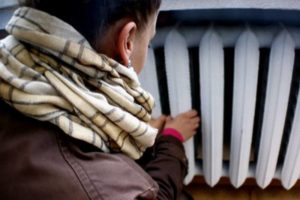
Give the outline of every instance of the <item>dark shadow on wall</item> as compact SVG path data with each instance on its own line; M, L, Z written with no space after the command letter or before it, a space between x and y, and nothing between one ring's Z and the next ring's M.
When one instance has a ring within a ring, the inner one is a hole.
M248 23L256 25L269 25L281 23L281 24L293 26L300 26L300 10L291 10L269 9L195 9L193 10L167 11L160 12L158 23L157 21L158 27L170 26L179 25L177 24L189 26L202 25L210 24L212 21L216 24L229 25L234 25L242 23Z

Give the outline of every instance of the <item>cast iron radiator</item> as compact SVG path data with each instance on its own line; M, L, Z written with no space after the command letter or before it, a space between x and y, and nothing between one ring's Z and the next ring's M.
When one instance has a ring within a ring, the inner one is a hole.
M300 15L298 11L283 10L237 9L222 10L226 20L216 20L215 16L220 15L220 10L193 10L195 17L191 20L195 23L174 23L168 26L158 27L157 34L149 51L147 63L140 77L141 84L152 93L156 100L156 105L152 116L157 117L162 113L174 115L193 108L197 109L201 116L201 126L197 134L184 144L189 162L189 172L184 182L188 183L197 175L204 176L205 181L212 186L216 185L221 177L228 177L235 187L240 187L247 178L254 178L259 186L263 188L267 187L273 179L280 179L283 186L287 189L291 188L297 181L300 175L300 100L299 94L300 66ZM183 12L175 10L165 19L174 21L188 18L192 11L187 9ZM207 16L212 16L212 20L207 20ZM277 15L286 16L281 18Z

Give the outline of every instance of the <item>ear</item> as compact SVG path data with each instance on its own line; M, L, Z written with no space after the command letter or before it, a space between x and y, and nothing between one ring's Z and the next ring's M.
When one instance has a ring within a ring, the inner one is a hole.
M123 64L126 66L128 66L130 57L131 57L134 47L134 42L136 37L137 31L137 26L135 22L131 21L130 22L123 23L125 24L121 27L121 31L119 33L118 37L117 50L121 59L122 64Z

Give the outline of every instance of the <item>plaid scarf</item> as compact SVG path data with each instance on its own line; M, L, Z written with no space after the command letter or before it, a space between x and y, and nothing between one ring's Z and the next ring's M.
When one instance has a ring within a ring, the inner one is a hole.
M132 68L128 68L104 55L100 55L94 51L82 35L77 32L74 28L62 21L46 13L31 8L24 7L17 9L5 29L10 35L0 42L0 97L20 112L30 117L43 121L48 121L56 125L65 133L72 137L94 145L105 152L123 152L134 159L138 159L142 155L146 148L153 144L158 131L147 124L151 117L151 112L154 102L152 96L141 88L136 74Z

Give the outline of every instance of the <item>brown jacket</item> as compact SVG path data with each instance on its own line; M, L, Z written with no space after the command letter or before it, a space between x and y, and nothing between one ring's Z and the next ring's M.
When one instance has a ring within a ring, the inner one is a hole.
M142 159L137 162L122 154L110 154L101 152L92 146L83 142L73 139L61 132L61 130L47 122L41 122L27 117L19 113L0 100L0 199L7 200L12 199L16 200L19 199L25 200L30 199L54 199L79 200L92 199L107 200L162 199L167 200L178 199L182 189L182 181L186 173L186 161L184 151L181 143L171 136L166 137L160 136L157 140L155 146L147 151Z

